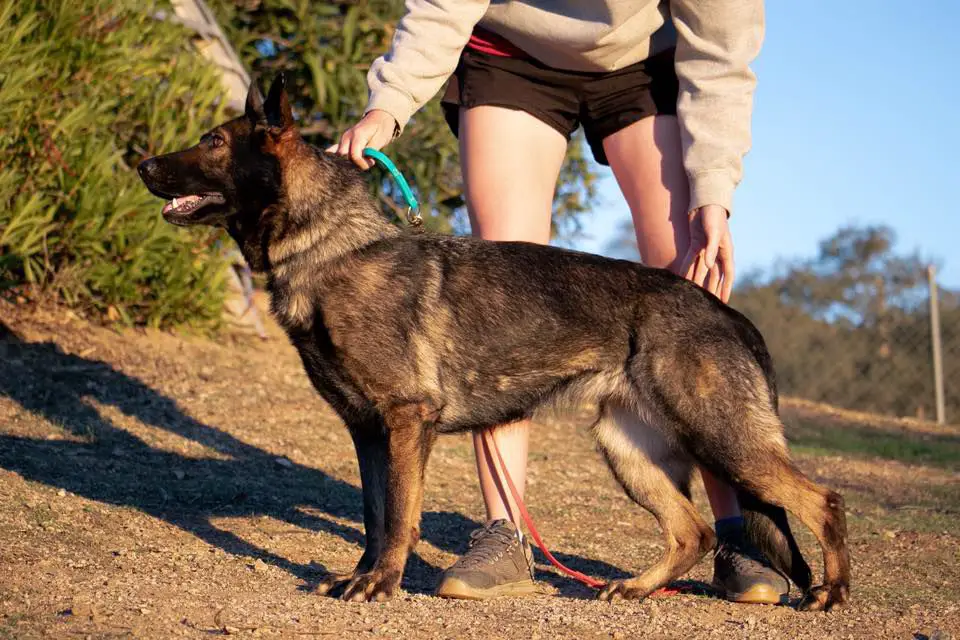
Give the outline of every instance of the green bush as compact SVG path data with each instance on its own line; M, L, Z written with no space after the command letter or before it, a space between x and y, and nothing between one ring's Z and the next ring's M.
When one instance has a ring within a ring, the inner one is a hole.
M32 297L54 296L89 316L151 326L189 325L206 329L216 325L221 315L225 269L209 231L186 231L165 223L159 214L161 201L148 193L133 170L141 158L187 145L223 116L223 94L216 70L193 51L184 28L151 18L154 8L132 0L0 0L0 289Z

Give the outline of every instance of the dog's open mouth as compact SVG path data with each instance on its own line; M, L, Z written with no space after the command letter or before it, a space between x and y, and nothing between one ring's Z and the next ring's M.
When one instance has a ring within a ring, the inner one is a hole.
M201 195L190 195L173 198L163 206L162 215L166 216L172 214L183 215L192 213L206 206L214 204L225 204L225 199L220 193L210 193Z

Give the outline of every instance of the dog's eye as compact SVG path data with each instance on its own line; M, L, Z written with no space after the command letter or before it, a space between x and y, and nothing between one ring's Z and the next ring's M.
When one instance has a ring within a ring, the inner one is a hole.
M221 135L213 133L203 135L200 139L200 144L207 144L213 147L219 147L223 145L225 141Z

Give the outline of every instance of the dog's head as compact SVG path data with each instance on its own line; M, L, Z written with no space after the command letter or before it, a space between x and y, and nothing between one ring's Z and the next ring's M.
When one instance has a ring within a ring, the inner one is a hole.
M246 102L245 114L216 127L203 135L197 144L184 150L147 159L139 164L137 170L143 182L153 194L169 201L162 207L162 214L168 222L182 226L201 225L227 226L231 217L239 216L258 216L278 200L280 188L280 169L275 150L277 143L282 137L297 134L282 75L277 75L264 101L256 82L251 83Z

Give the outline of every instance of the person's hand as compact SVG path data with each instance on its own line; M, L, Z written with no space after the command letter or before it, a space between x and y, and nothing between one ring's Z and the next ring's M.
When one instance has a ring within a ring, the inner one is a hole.
M718 205L706 205L690 213L689 222L690 244L680 269L680 274L719 297L725 303L729 301L734 281L734 253L731 235L728 224L728 215L725 209Z
M374 165L374 161L362 155L364 149L370 147L379 150L393 140L397 125L394 117L382 110L373 110L368 113L356 124L345 132L338 143L328 147L326 151L349 157L362 169L369 169Z

